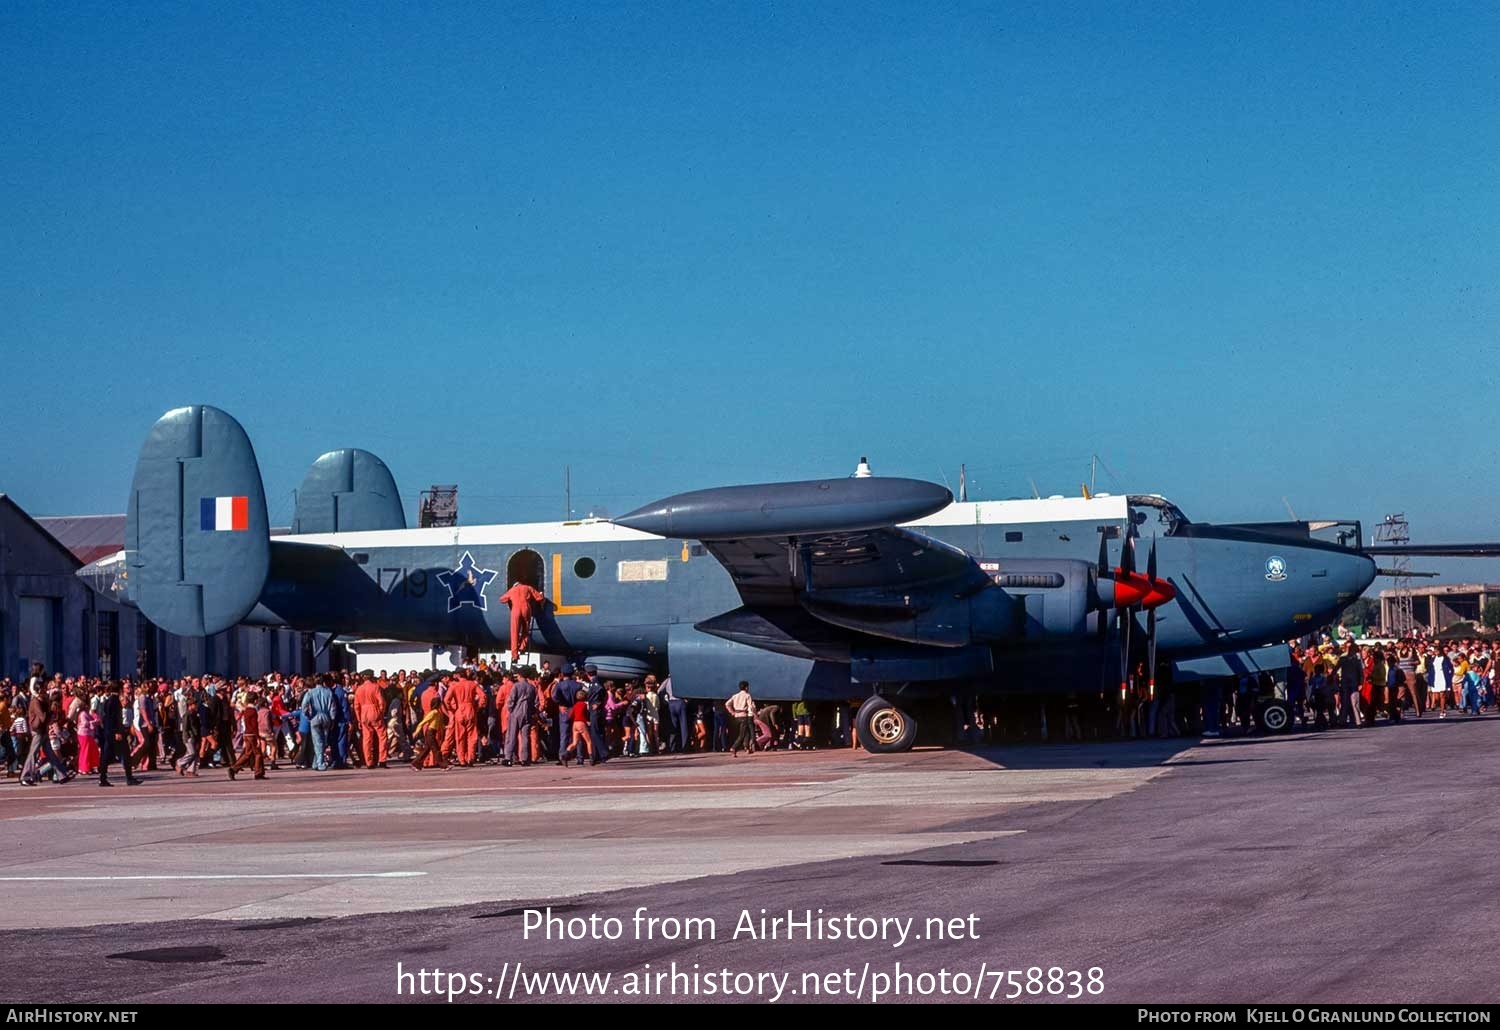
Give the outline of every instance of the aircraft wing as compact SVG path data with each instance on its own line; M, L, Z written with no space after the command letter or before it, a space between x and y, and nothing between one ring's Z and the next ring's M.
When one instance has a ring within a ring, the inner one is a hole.
M747 608L801 607L827 621L842 624L841 612L853 609L878 618L881 611L905 621L938 597L949 598L979 590L989 581L968 553L897 525L928 515L952 502L949 490L918 480L869 477L720 488L675 495L614 520L619 524L663 536L700 540L729 572Z
M813 602L823 600L852 605L887 606L897 594L906 597L935 589L959 594L982 588L989 581L966 552L912 531L891 527L876 529L823 533L818 535L705 540L705 547L727 568L746 605L796 605L800 598Z

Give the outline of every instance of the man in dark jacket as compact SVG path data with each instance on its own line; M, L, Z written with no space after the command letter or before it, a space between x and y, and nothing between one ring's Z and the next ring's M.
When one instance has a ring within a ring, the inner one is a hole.
M687 706L686 702L676 696L672 687L672 679L669 674L661 683L659 691L659 699L665 703L665 724L672 728L670 748L671 752L684 753L688 751L691 740ZM647 685L654 681L655 677L647 676Z
M586 679L584 686L589 718L589 730L592 750L591 765L598 765L608 761L608 750L605 732L605 711L608 692L606 683L600 679L597 666L591 663L585 666Z
M43 684L31 689L31 699L27 711L27 720L31 729L32 741L29 753L21 772L20 782L25 786L34 786L38 783L40 763L44 761L50 765L55 782L67 782L77 774L66 771L65 765L52 746L49 733L51 725L61 718L60 703L54 705Z
M1400 721L1402 713L1402 696L1408 684L1406 673L1400 664L1398 652L1393 652L1387 655L1387 667L1385 697L1389 716L1392 722Z
M226 767L234 765L237 757L234 748L234 735L236 716L233 701L233 685L226 681L217 683L211 695L211 702L213 733L220 754L220 764Z
M1340 702L1339 725L1351 727L1358 725L1358 718L1355 713L1356 707L1360 701L1360 690L1364 677L1364 667L1354 642L1350 641L1337 664L1338 685Z
M97 712L99 720L98 741L100 751L99 786L104 787L112 786L106 775L111 762L118 760L124 768L127 785L138 785L141 781L133 775L131 767L131 743L125 723L118 681L111 680Z

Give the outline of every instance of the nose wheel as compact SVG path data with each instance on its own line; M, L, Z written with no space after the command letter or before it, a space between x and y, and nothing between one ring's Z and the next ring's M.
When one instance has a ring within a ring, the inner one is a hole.
M916 740L917 722L911 715L882 697L872 696L861 705L855 717L855 727L860 744L868 751L874 753L895 753L910 750Z
M1255 718L1258 725L1263 732L1274 734L1289 732L1292 724L1292 712L1290 706L1280 699L1271 699L1260 704L1255 712Z

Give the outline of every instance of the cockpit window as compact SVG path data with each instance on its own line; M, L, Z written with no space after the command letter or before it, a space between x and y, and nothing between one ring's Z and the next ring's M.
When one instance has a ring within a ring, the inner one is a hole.
M1132 520L1138 525L1142 524L1154 514L1161 536L1173 536L1180 527L1191 523L1177 506L1160 495L1128 495L1128 502L1133 508Z

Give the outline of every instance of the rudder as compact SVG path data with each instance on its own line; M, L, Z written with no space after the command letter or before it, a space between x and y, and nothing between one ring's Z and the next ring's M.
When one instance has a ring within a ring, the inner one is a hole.
M205 404L170 410L156 422L143 445L134 473L126 527L126 582L129 596L154 624L176 635L204 637L239 624L256 606L268 574L270 551L265 495L254 450L242 426L228 413Z

